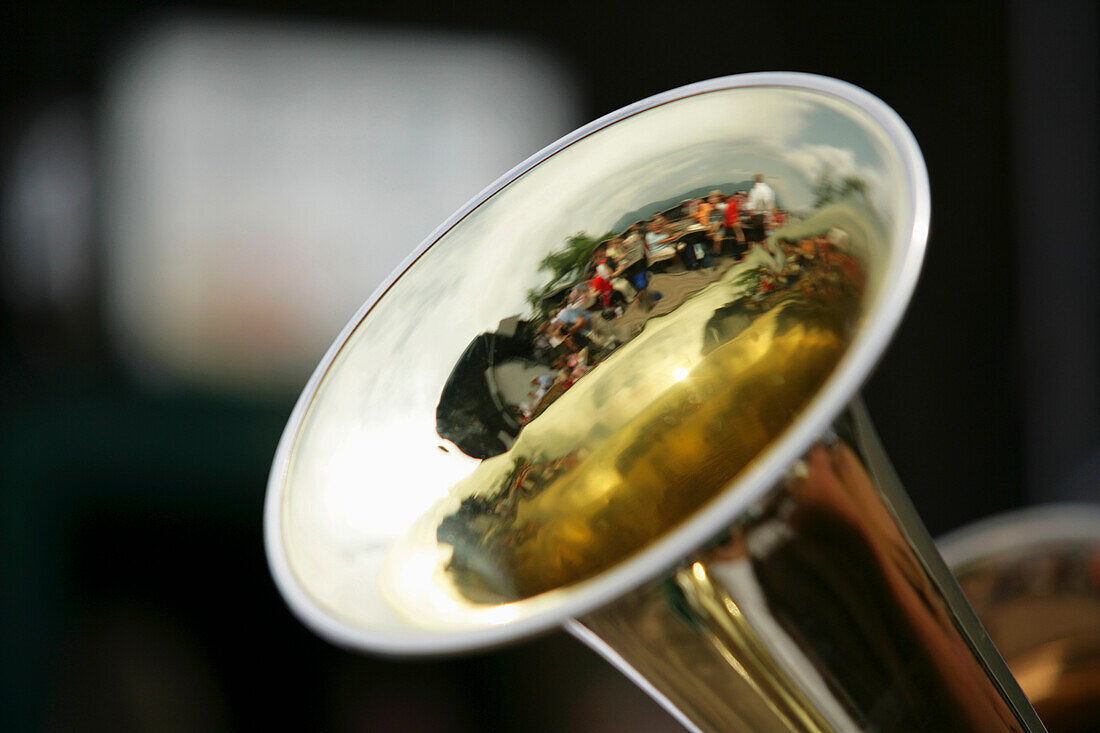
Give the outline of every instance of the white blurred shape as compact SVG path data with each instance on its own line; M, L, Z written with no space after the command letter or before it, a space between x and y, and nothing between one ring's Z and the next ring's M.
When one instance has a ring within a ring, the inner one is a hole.
M576 96L569 81L554 60L532 48L506 40L393 32L358 32L260 24L214 24L191 21L162 27L148 34L127 53L109 82L105 131L108 319L121 350L144 372L212 386L257 390L299 386L347 319L381 281L436 225L498 176L575 125Z

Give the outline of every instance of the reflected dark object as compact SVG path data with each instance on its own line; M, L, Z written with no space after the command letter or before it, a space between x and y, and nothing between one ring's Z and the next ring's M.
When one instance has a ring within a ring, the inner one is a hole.
M938 543L972 605L1025 692L1052 733L1083 733L1100 729L1100 510L1090 505L1049 505L1007 514L955 531Z
M503 453L518 432L519 425L514 416L505 411L486 374L495 364L523 357L529 349L522 339L515 336L497 333L484 333L475 338L464 352L448 378L436 409L436 429L440 437L451 441L469 456L482 459Z
M1043 727L982 630L881 456L856 394L901 317L919 269L930 210L923 163L908 130L881 102L843 83L801 75L767 74L714 80L646 100L577 131L522 165L445 224L346 328L303 393L278 449L269 487L266 528L272 572L293 609L317 631L345 645L399 654L436 653L498 644L560 623L607 657L692 730L939 730L1040 731ZM850 161L840 183L833 179L836 160Z

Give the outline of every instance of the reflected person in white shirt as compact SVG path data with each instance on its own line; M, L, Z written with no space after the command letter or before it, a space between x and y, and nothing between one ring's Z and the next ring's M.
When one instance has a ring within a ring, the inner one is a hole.
M746 206L751 216L750 221L750 234L749 239L754 242L762 241L765 236L765 219L775 206L775 192L764 180L763 174L756 174L755 183L748 195Z
M764 180L763 174L757 174L755 177L755 183L748 195L747 208L754 214L765 214L770 213L775 206L775 195L774 191Z

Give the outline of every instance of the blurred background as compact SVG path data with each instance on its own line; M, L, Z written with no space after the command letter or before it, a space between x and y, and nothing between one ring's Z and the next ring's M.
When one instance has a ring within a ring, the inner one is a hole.
M933 535L1014 507L1067 500L1100 502L1100 313L1097 214L1097 10L1092 2L826 3L568 4L271 2L70 2L7 3L3 12L3 96L0 100L0 562L0 730L218 731L264 729L447 731L677 731L670 718L602 661L562 633L462 660L394 663L329 647L293 619L272 585L262 549L261 514L267 470L294 400L330 341L386 274L445 217L508 169L574 127L643 97L698 80L748 71L793 70L839 77L880 96L908 122L928 159L933 195L933 234L912 309L864 395L896 467Z

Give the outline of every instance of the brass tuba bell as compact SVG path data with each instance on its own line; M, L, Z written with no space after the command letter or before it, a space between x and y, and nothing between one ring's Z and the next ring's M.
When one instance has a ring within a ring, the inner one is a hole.
M627 674L692 731L1042 731L1042 725L973 614L895 478L856 394L900 321L915 284L927 235L930 207L924 162L909 130L883 102L844 82L803 74L763 73L717 79L673 90L624 108L570 134L513 169L435 231L370 298L336 339L299 398L275 455L264 513L271 572L292 610L310 627L336 644L388 655L440 654L497 645L561 624Z

